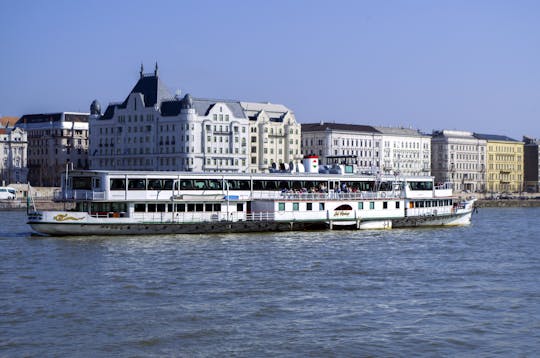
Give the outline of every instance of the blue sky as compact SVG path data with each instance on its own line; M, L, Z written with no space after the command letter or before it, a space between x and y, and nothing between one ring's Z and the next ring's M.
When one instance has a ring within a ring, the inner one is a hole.
M540 137L540 1L421 1L417 0L387 1L240 1L236 0L218 1L19 1L0 0L0 116L59 111L88 111L92 99L98 99L104 108L109 102L122 101L137 81L140 64L144 62L145 72L151 72L157 60L161 78L173 93L177 90L198 97L281 103L293 109L299 122L335 122L412 127L429 133L434 129L454 129L506 135L519 139L524 135Z

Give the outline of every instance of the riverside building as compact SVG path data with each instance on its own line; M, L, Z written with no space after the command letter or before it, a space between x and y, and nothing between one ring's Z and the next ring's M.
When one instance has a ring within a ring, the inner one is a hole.
M437 183L444 183L448 182L452 183L454 190L459 191L482 192L486 190L486 175L487 155L486 157L487 144L486 139L478 138L471 132L451 130L440 130L432 132L431 143L431 157L432 173Z
M538 192L540 185L540 155L539 148L540 140L534 138L523 136L524 148L524 172L525 190L531 192Z
M360 171L365 172L378 172L381 162L381 153L382 133L372 126L351 124L319 122L321 123L306 123L301 125L302 151L305 155L317 155L321 164L326 164L339 163L346 158L352 158Z
M61 172L73 169L88 169L88 113L59 112L44 114L28 114L21 117L15 125L27 132L28 144L28 181L35 186L61 186Z
M278 167L285 163L298 162L303 158L301 150L301 125L297 123L293 112L283 105L267 103L241 102L241 105L246 115L249 119L249 165L249 172L264 172L275 163Z
M4 186L11 183L26 183L28 170L27 167L27 134L23 129L10 127L8 125L4 126L0 124L0 186Z
M381 152L381 168L384 173L399 173L402 175L430 175L431 169L431 136L423 134L417 130L405 128L383 127L375 127L381 134L382 149Z
M151 170L205 172L228 172L233 173L257 171L267 171L272 162L286 161L298 155L298 149L290 146L290 140L294 140L300 136L296 132L294 114L283 106L226 100L195 98L188 94L182 97L172 95L160 79L157 64L154 72L149 74L143 73L142 65L137 83L123 102L110 104L102 115L101 107L96 100L91 104L90 133L91 169ZM282 133L283 137L273 137L270 133ZM252 158L250 151L253 146L256 151Z
M486 140L487 144L487 148L486 155L487 159L486 180L486 190L489 192L519 192L524 190L524 169L523 165L524 157L523 155L524 143L508 137L500 135L481 134L475 133L475 138Z

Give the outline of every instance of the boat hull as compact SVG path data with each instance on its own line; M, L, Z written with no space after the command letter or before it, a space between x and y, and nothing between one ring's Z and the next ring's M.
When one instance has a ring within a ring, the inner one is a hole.
M237 222L165 223L112 223L108 224L88 223L38 223L28 222L32 229L39 233L54 236L84 236L117 235L149 235L172 234L201 234L224 233L268 232L312 230L324 230L328 228L328 223L319 221L311 222L283 222L271 221L257 222L239 221Z

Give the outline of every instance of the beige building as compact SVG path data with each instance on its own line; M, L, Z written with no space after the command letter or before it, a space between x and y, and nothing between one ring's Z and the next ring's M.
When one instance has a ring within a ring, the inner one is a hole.
M28 140L28 181L35 186L61 186L61 174L67 169L88 169L88 113L59 112L46 114L30 114L22 116L15 126L26 131Z
M480 134L474 133L475 138L486 140L487 144L487 150L486 191L495 193L502 192L520 192L524 190L524 143L505 136L498 135Z
M297 123L293 112L283 105L267 103L241 102L240 103L246 115L249 119L249 172L265 172L274 164L279 168L280 164L300 161L303 158L301 150L301 125Z

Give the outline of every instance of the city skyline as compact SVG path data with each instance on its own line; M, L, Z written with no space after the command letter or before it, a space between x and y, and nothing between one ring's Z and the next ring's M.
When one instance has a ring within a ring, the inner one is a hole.
M50 2L43 9L28 1L2 4L0 40L6 50L0 60L4 82L0 92L0 116L21 116L25 114L65 111L88 112L91 101L97 98L104 107L111 102L122 101L136 79L142 62L149 73L157 61L162 79L171 92L189 93L196 97L283 103L293 110L300 123L330 122L416 128L427 133L441 128L507 135L519 141L523 135L540 137L540 105L537 99L540 88L540 52L537 43L539 4L532 1L513 3L502 1L457 2L447 3L421 1L403 2L273 2L269 4L234 1L226 3L189 1L180 3L161 1L149 5L139 1L110 3L98 1L88 3Z

